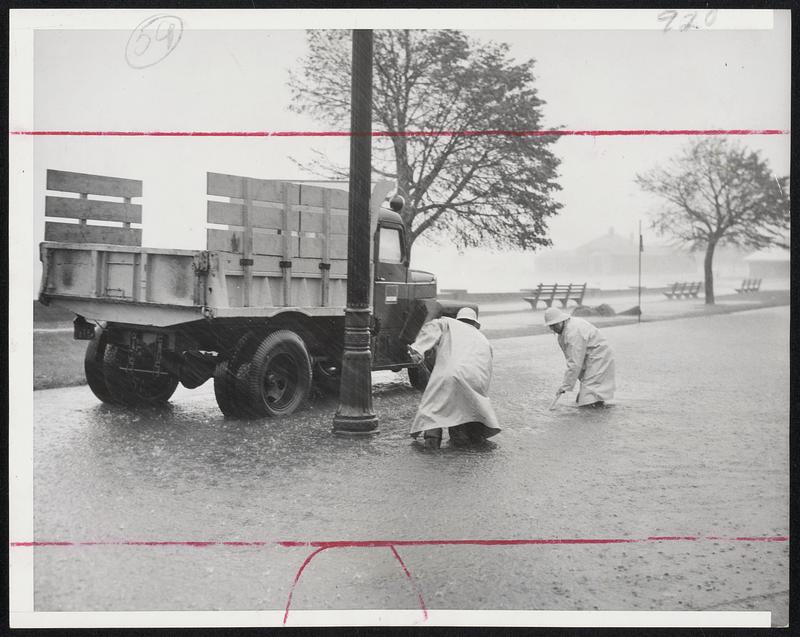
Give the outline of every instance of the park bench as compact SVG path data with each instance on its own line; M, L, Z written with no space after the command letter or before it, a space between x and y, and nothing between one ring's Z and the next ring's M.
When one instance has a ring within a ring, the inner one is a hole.
M669 299L692 298L697 298L703 282L702 281L692 282L687 282L676 282L667 287L670 288L662 293Z
M535 289L526 290L530 292L530 296L523 297L531 306L533 310L537 309L538 302L542 301L547 307L551 307L554 301L559 301L564 308L570 300L576 301L577 305L581 305L586 289L586 283L580 284L544 284L540 283Z
M669 286L668 290L662 293L669 299L678 298L682 295L684 290L686 286L686 282L676 282Z
M762 279L754 279L747 278L743 280L741 287L736 289L736 293L742 293L755 292L759 291Z
M688 284L687 288L684 292L684 296L687 298L691 297L692 298L697 298L702 284L701 280L696 282L692 282Z

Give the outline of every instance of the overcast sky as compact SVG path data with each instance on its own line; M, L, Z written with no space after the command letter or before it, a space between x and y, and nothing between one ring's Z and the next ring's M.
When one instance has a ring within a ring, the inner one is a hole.
M772 29L709 29L663 32L663 22L644 29L568 29L542 29L533 10L512 29L468 30L475 39L507 42L517 60L536 59L537 89L545 105L545 125L577 129L788 129L790 124L790 29L788 12L774 12ZM148 12L119 13L118 28L49 28L35 31L32 62L35 128L39 130L179 130L183 131L326 130L326 125L288 112L287 73L306 52L304 30L272 30L262 11L258 29L229 29L218 19L219 28L197 28L193 12L169 11L184 20L180 42L162 61L140 70L127 64L125 52L132 30ZM347 161L349 139L269 138L201 138L37 137L33 142L33 258L38 261L36 244L43 239L45 170L49 168L126 177L144 180L144 246L205 249L205 175L208 170L264 178L303 178L289 157L306 158L312 147ZM553 148L562 161L560 172L562 214L549 225L554 248L569 249L614 228L626 237L656 204L635 187L634 176L675 154L687 137L572 137L559 140ZM520 272L520 281L505 278L494 285L498 290L525 287L535 275L530 254L485 255L475 250L460 258L449 246L416 245L414 264L439 273L442 287L492 288L497 269ZM744 144L762 151L778 174L789 174L789 137L739 137Z

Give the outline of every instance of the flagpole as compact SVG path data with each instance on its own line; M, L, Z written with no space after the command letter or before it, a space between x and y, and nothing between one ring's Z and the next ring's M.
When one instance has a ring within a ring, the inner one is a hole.
M641 224L641 220L639 220L639 240L638 263L638 305L639 311L637 317L637 322L641 322L641 272L643 245L642 233Z

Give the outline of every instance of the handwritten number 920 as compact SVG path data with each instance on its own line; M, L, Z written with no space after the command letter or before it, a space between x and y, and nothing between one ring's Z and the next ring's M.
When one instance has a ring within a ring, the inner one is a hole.
M678 30L684 32L690 29L698 29L712 26L716 19L718 10L713 9L705 11L705 15L699 20L700 11L689 11L665 10L659 13L658 20L665 23L664 32L669 31L673 26Z
M156 15L145 20L134 29L129 38L126 48L126 59L129 65L134 68L144 68L151 66L164 59L177 45L182 35L183 27L181 19L176 16L168 15Z

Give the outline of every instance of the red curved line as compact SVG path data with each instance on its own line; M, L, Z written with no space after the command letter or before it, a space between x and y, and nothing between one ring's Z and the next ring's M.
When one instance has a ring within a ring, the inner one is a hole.
M788 135L791 131L782 129L617 129L573 130L561 129L559 130L532 130L526 131L504 130L459 130L437 131L376 131L372 132L328 131L96 131L74 130L20 130L10 131L10 135L29 136L100 136L123 137L351 137L431 137L486 136L542 137L551 136L682 136L747 135Z
M418 597L420 606L423 613L423 619L428 620L428 612L423 598L421 592L417 586L410 572L407 568L395 547L391 544L390 548L395 557L398 561L403 569L413 588Z
M285 625L287 621L292 599L293 593L303 571L315 556L330 547L321 547L316 550L307 557L296 574L291 588L288 597L283 620L283 624Z

